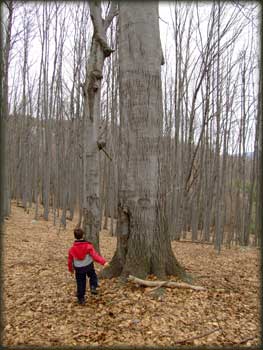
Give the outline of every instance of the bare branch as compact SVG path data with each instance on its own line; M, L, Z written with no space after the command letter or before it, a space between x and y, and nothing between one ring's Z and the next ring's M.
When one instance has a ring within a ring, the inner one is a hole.
M99 1L90 1L89 5L90 7L90 14L94 28L94 37L99 43L100 44L105 56L106 57L110 56L110 54L115 51L109 47L107 43L104 26L101 13L101 2Z
M118 9L117 2L113 1L111 1L111 4L109 12L107 16L104 21L104 26L105 30L107 30L111 23L114 17L118 15Z

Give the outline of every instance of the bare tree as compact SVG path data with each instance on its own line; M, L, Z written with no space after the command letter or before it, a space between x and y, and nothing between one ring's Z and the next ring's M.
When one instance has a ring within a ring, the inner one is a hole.
M9 71L10 57L12 34L13 21L14 7L14 1L7 1L4 8L7 10L7 19L5 28L4 35L5 40L1 48L3 51L3 62L2 60L3 68L3 83L2 87L3 91L3 95L1 101L2 105L3 129L7 130L7 121L9 113L9 103L8 99L9 83ZM8 157L4 157L2 165L3 169L3 205L4 215L7 216L10 214L10 196L8 170ZM7 139L5 134L3 141L5 143ZM3 16L1 19L1 27L2 25ZM7 150L6 145L3 150Z
M83 225L86 237L89 241L93 242L95 247L99 252L99 236L101 215L100 210L100 201L99 150L105 148L105 141L102 137L103 131L100 122L101 83L103 76L102 74L104 61L113 51L108 45L106 36L106 32L117 12L116 7L116 3L112 1L110 9L104 20L102 17L101 1L92 1L89 3L90 9L90 15L92 20L94 31L88 61L86 67L86 78L83 87L84 109L84 126L83 130L84 144L84 151L83 155L84 167L84 182L83 191L84 195L83 204Z
M1 24L0 29L0 46L1 50L0 55L0 81L1 85L0 90L0 143L0 160L1 164L0 171L0 191L1 195L0 206L0 228L1 240L3 236L4 222L4 218L6 214L5 209L4 200L5 194L4 187L5 189L4 178L4 169L6 165L5 158L5 147L6 147L4 138L5 132L5 124L4 122L5 112L3 108L4 104L4 96L3 92L4 82L4 57L2 47L3 49L3 28L2 24L3 18L3 8L4 7L0 6L0 20Z
M262 239L263 227L263 217L262 213L263 207L262 201L263 191L263 123L262 102L262 81L263 77L262 68L260 72L259 85L259 90L258 99L259 97L258 106L258 115L259 137L258 149L259 163L258 169L259 181L259 188L258 209L258 223L259 233L258 235L259 239ZM261 30L262 28L263 23L261 20Z

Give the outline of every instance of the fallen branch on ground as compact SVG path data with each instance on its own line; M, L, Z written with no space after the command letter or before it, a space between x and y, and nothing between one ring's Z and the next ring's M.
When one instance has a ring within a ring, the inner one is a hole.
M151 290L146 292L148 293L153 293L151 292L155 291L160 288L164 286L166 286L169 281L165 281L164 283L159 283L161 284L151 289L149 289Z
M200 241L184 240L177 240L174 242L179 243L191 243L196 244L209 245L213 245L213 243L211 242L203 241L205 242Z
M220 329L218 328L211 330L204 333L200 335L194 336L190 338L187 338L173 342L173 344L185 343L190 341L198 339L209 335L217 331L220 331Z
M135 283L149 287L168 287L172 288L191 289L201 291L203 291L207 289L205 287L192 285L185 283L181 283L170 281L153 281L143 280L131 275L129 275L128 280L134 283Z

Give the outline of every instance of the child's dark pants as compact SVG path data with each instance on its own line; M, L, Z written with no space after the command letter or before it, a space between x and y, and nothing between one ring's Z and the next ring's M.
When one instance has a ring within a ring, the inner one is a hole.
M90 277L89 278L90 289L94 288L96 289L98 285L98 279L94 268L94 264L92 261L92 263L84 267L75 268L75 273L77 285L77 296L79 301L80 301L84 300L86 289L86 276Z

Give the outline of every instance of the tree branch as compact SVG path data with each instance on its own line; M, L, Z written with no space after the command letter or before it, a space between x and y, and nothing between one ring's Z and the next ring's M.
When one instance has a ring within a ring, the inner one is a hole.
M111 4L109 12L107 16L104 21L104 25L105 31L107 30L111 23L114 17L118 15L119 11L118 10L117 2L113 1L111 1Z
M103 23L101 12L101 2L99 1L91 1L89 2L90 10L90 17L91 17L94 29L94 37L100 45L104 53L105 58L106 57L110 56L110 54L115 51L109 47L107 43L105 27Z
M171 281L153 281L143 280L129 274L128 281L149 287L163 287L161 286L173 288L190 289L201 291L207 290L205 289L207 288L200 286L196 286L185 283L179 283Z

